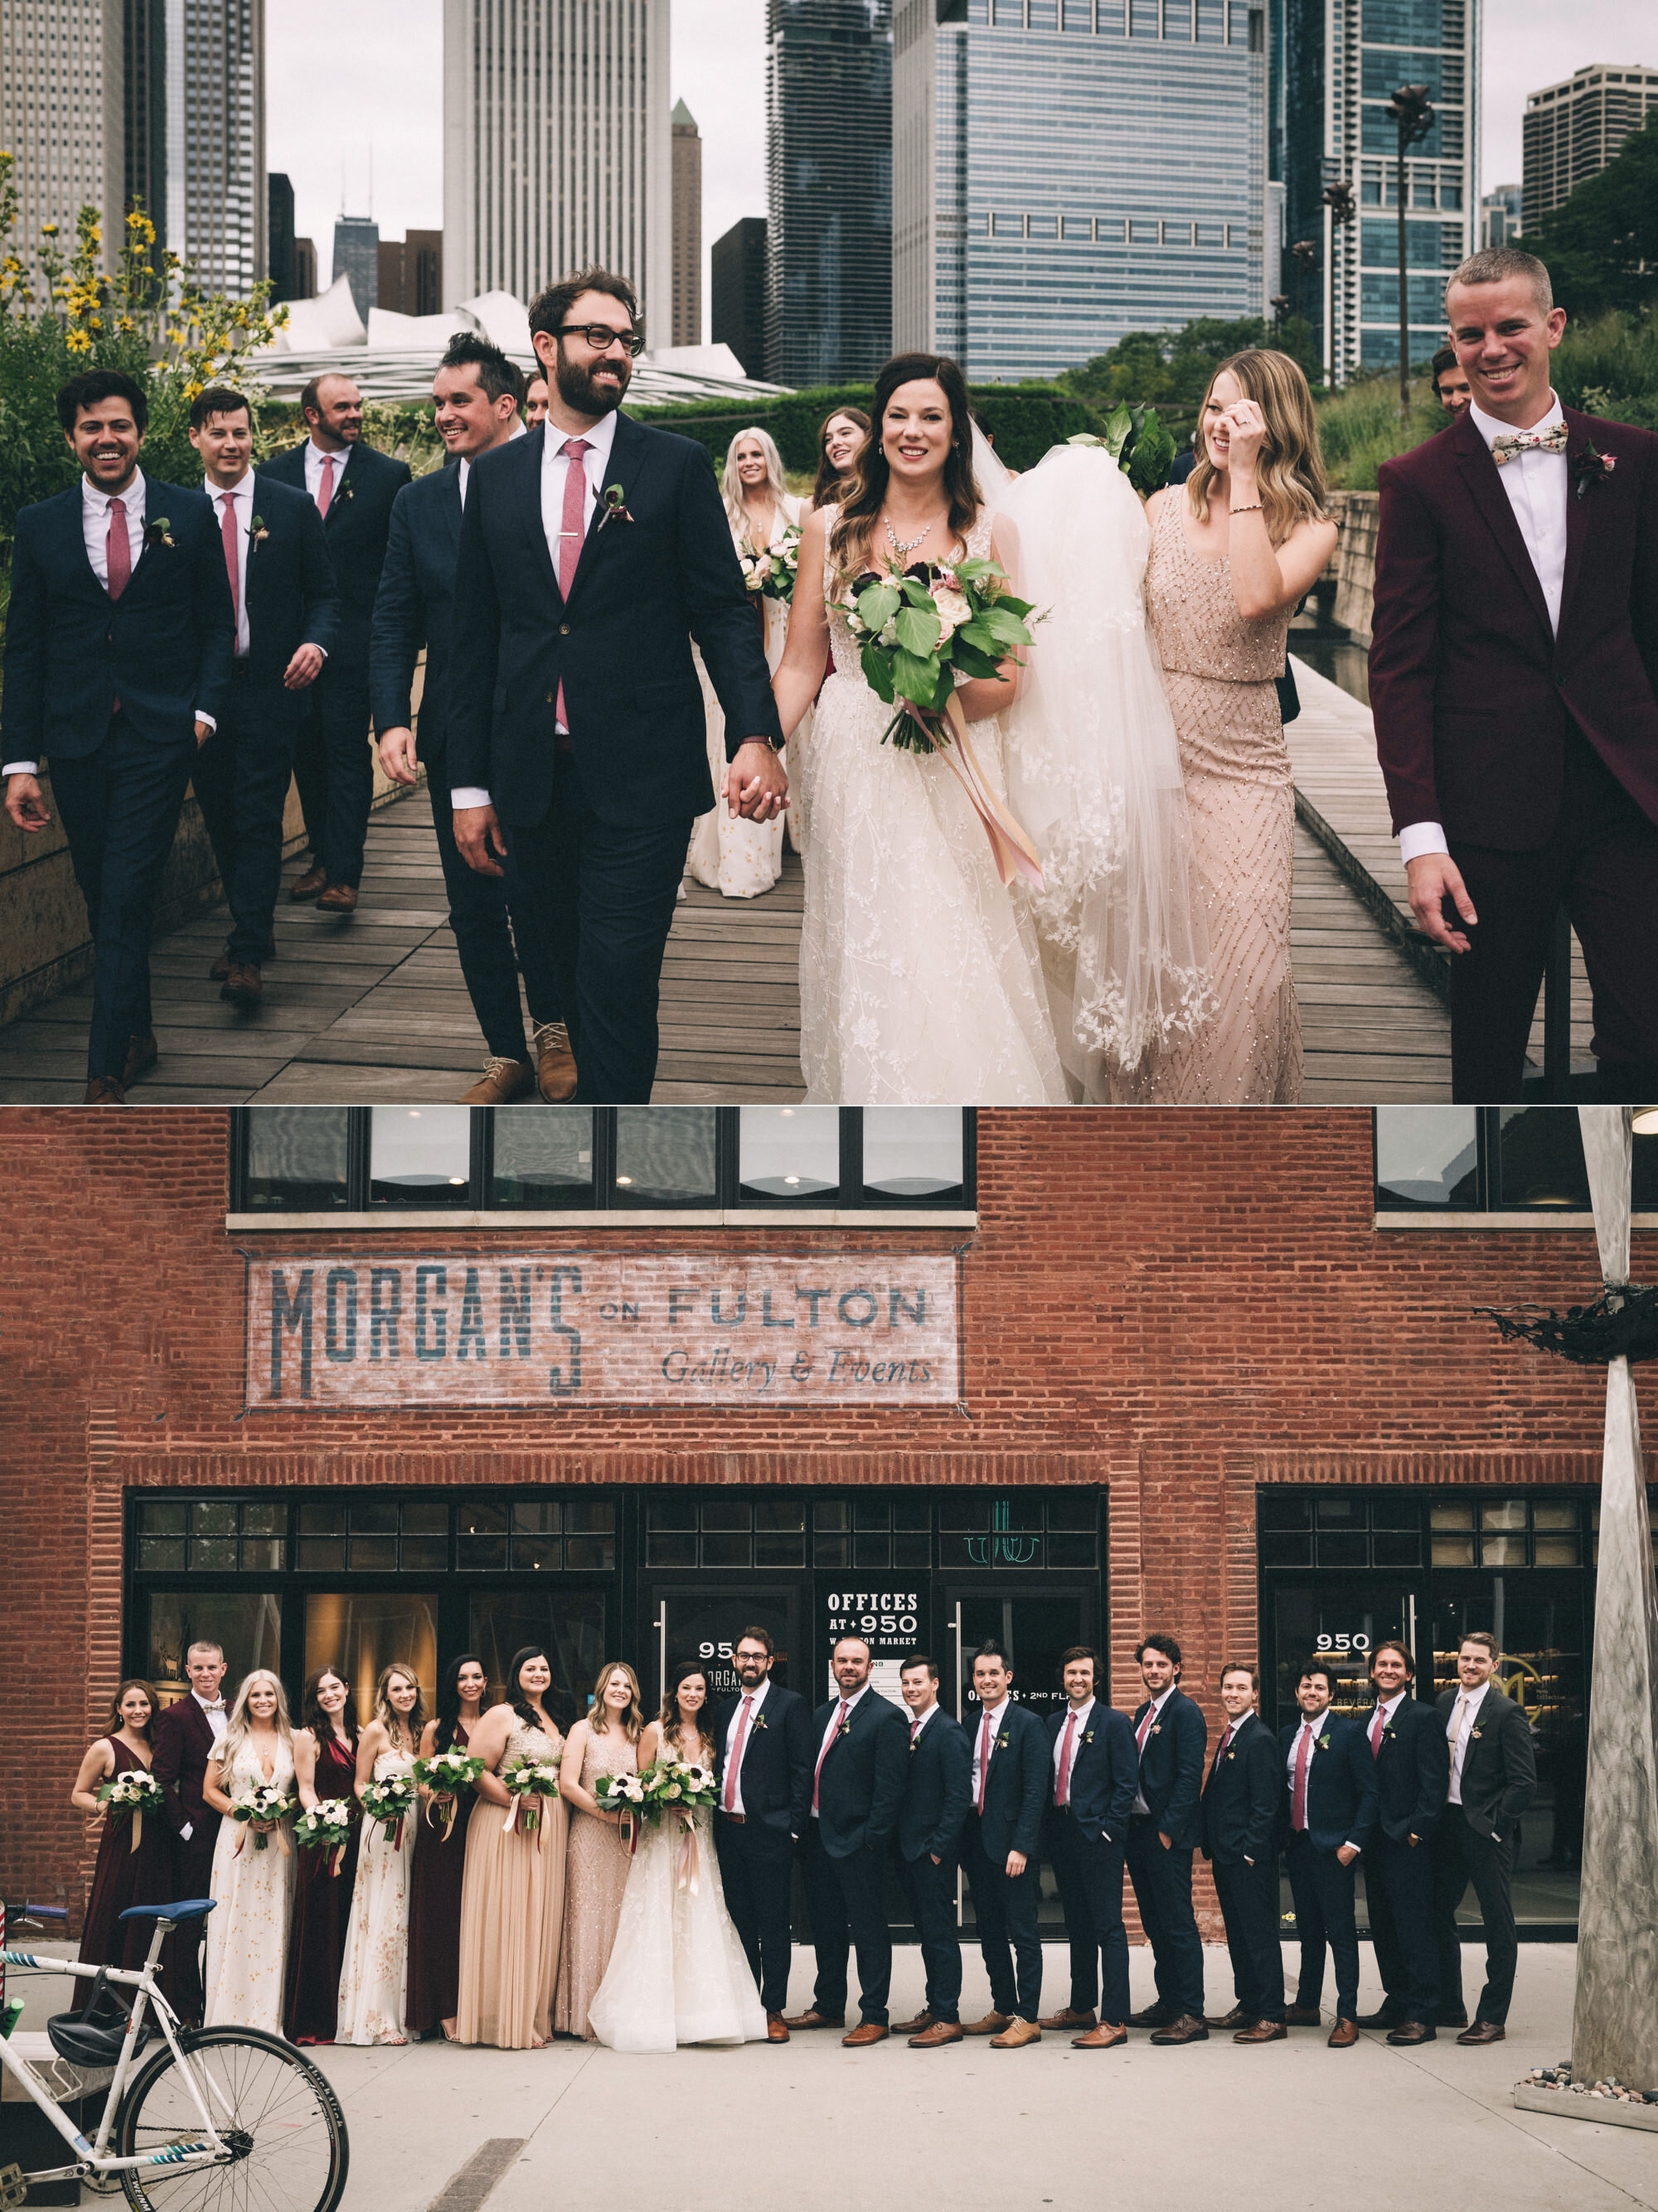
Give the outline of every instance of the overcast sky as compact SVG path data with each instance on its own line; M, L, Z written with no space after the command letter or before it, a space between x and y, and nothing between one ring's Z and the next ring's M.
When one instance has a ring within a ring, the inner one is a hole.
M442 0L286 0L267 12L268 166L293 178L298 233L314 238L325 283L331 261L333 221L344 201L350 213L369 212L372 150L372 209L384 237L442 225ZM704 147L704 252L741 216L765 214L763 0L673 0L672 97L685 99L700 125ZM1637 0L1484 0L1484 188L1521 178L1521 119L1526 94L1594 62L1658 64L1658 28L1647 30Z

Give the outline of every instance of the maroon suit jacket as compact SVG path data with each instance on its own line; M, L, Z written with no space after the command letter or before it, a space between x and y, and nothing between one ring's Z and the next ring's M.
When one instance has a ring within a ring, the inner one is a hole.
M204 1818L216 1824L221 1815L205 1804L203 1791L206 1769L215 1750L212 1724L193 1696L187 1693L162 1711L155 1721L152 1774L165 1791L171 1825L175 1833L188 1823L198 1826Z
M1569 476L1566 554L1558 635L1551 635L1541 589L1495 462L1469 415L1380 470L1380 525L1369 681L1378 749L1396 832L1413 822L1440 821L1449 841L1519 852L1543 847L1555 827L1562 801L1567 731L1574 721L1625 790L1655 822L1658 811L1658 435L1564 409L1569 467L1588 445L1616 460L1612 475L1582 489L1575 471Z

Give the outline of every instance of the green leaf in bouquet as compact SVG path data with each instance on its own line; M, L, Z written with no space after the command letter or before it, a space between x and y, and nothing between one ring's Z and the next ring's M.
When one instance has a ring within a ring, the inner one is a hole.
M887 696L900 696L924 708L941 704L940 679L942 675L943 696L948 696L950 687L948 672L941 672L930 659L919 658L900 647L893 653L892 690Z
M1171 434L1152 410L1137 440L1127 462L1128 479L1136 491L1145 496L1166 486L1177 449Z
M870 640L863 646L860 657L864 676L872 690L886 703L892 704L895 698L890 653Z
M873 633L877 633L897 611L902 600L897 586L882 584L869 586L854 602L860 617Z
M1083 432L1071 435L1065 441L1069 446L1104 449L1106 441L1100 436L1091 433Z
M906 606L894 617L897 644L907 653L930 659L938 644L942 624L935 610L930 605L922 607Z
M1126 403L1119 403L1105 421L1102 443L1114 459L1119 459L1125 445L1131 436L1133 428L1132 414Z
M915 578L906 576L899 580L899 587L905 599L911 608L927 608L931 606L931 595L927 586Z
M997 676L1003 656L993 644L987 649L966 641L966 634L965 630L957 632L953 641L952 665L970 678L988 679Z
M1003 605L999 604L990 608L979 620L993 638L1005 645L1028 644L1033 641L1028 629L1020 616Z
M954 572L960 584L970 584L985 576L1003 576L1006 573L993 557L981 556L971 558L957 564Z
M961 665L960 648L964 646L995 656L997 650L997 642L995 634L981 617L976 617L972 621L962 626L956 631L953 643L956 650L954 656L958 665Z

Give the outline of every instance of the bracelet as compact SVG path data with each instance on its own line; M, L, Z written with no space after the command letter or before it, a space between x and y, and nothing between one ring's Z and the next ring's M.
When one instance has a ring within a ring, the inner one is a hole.
M1229 514L1235 516L1251 512L1263 511L1261 502L1256 502L1229 508Z

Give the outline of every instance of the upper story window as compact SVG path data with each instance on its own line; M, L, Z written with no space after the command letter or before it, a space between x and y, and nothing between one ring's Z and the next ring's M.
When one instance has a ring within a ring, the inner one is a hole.
M971 1109L778 1107L518 1107L494 1109L424 1105L361 1109L262 1106L239 1109L232 1123L231 1212L236 1216L476 1213L858 1210L971 1210L974 1200L974 1117Z
M1562 1106L1484 1108L1432 1106L1375 1109L1375 1205L1378 1214L1587 1214L1592 1207L1576 1110ZM1658 1135L1637 1135L1634 1141L1633 1204L1637 1214L1658 1212Z

